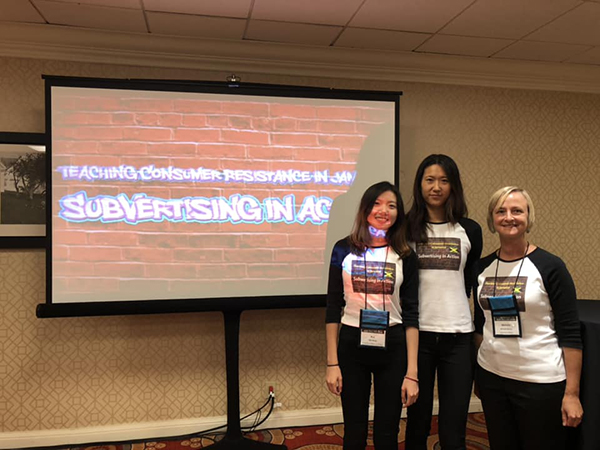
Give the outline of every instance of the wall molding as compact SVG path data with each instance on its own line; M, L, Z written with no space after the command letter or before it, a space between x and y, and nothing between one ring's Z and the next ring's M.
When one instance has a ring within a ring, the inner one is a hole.
M568 63L537 62L427 54L412 52L377 51L358 49L293 45L250 41L231 41L106 31L41 24L3 23L0 29L0 56L54 60L170 68L220 71L242 75L263 74L334 79L352 79L399 82L414 82L577 92L600 93L600 66Z
M128 440L146 439L155 438L159 436L177 436L195 433L199 431L212 428L226 423L226 416L156 422L122 424L98 427L89 427L77 429L44 430L21 432L10 432L0 433L0 449L16 449L30 447L48 447L62 445L77 445L96 442L116 442ZM341 408L326 408L285 411L275 409L271 417L258 429L322 425L339 423L343 421ZM469 412L481 412L482 408L479 399L473 397L470 403ZM438 414L439 407L436 399L433 409L434 416ZM242 426L248 426L252 425L252 420L242 422ZM406 417L406 409L402 409L402 417ZM370 412L370 418L373 419L373 408Z

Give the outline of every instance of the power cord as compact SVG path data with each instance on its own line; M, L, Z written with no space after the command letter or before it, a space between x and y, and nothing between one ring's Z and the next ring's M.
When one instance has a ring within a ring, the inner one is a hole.
M142 439L111 442L95 442L83 444L77 444L77 447L117 445L142 443L150 441L173 440L183 440L195 438L203 438L215 442L217 437L225 435L225 432L216 432L219 430L226 428L227 424L223 424L212 428L183 435L155 437ZM242 431L253 432L256 428L264 423L270 416L274 408L275 400L275 394L271 389L269 395L265 403L256 410L240 418L240 422L254 415L257 416L251 426L241 427ZM68 450L71 446L57 445L56 446L30 447L19 449L22 450ZM261 419L262 411L269 405L269 409L265 417Z
M270 392L269 397L266 403L254 413L247 416L248 417L253 414L256 414L256 418L253 425L249 427L242 427L242 430L247 430L250 432L255 431L256 428L264 423L269 417L273 411L275 403L275 396L273 392ZM265 417L261 421L262 410L269 404L269 409Z

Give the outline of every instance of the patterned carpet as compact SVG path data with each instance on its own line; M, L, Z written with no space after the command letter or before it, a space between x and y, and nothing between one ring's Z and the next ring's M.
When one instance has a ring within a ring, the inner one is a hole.
M343 431L343 425L338 424L334 425L326 425L264 430L246 434L246 437L259 441L277 444L283 444L290 450L300 449L305 450L341 450ZM96 446L68 447L63 450L188 450L208 447L213 443L212 439L200 437L182 440L158 440L150 442ZM474 413L469 415L467 427L467 450L489 450L485 424L483 413ZM433 417L431 435L428 442L428 450L440 450L437 432L437 417ZM398 450L405 450L404 437L406 421L402 418ZM370 438L367 449L372 450L374 446Z

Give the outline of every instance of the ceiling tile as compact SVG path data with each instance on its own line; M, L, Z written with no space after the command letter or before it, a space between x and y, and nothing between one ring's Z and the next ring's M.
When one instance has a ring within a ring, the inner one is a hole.
M199 16L183 14L173 14L157 12L148 12L147 16L150 32L154 34L162 34L212 38L221 39L242 39L246 23L246 19L241 19Z
M537 29L560 15L582 3L580 0L504 0L500 1L494 0L479 0L443 28L442 32L446 34L501 38L513 38L518 39Z
M307 23L342 25L346 25L361 4L364 0L306 0L302 1L294 0L255 0L254 6L252 12L252 19Z
M494 57L537 61L560 62L565 60L571 57L582 53L589 49L589 46L568 44L525 41L518 41L494 55Z
M394 30L425 32L436 32L454 17L466 8L473 0L367 0L349 24L353 27L376 28Z
M569 58L566 62L574 63L587 64L600 64L600 47L593 47L593 48L583 53L573 57Z
M383 30L356 28L346 28L335 43L335 47L345 47L386 50L403 51L411 51L417 47L432 35L430 34Z
M527 39L538 41L553 42L559 42L575 44L592 45L600 45L600 3L587 2L538 30L527 37Z
M83 4L100 6L115 7L127 8L134 9L142 9L141 5L140 0L58 0L63 2L79 4Z
M335 26L304 24L256 20L251 20L248 27L245 38L252 40L292 43L299 44L329 46L342 29L341 27Z
M439 35L435 35L416 50L419 52L436 53L471 56L487 57L510 44L511 40L488 38L482 38L458 36Z
M0 4L0 21L30 22L41 23L45 22L44 20L36 10L29 2L25 2L22 0L2 0Z
M146 11L172 12L177 13L201 15L247 18L250 10L251 0L143 0Z
M141 10L105 7L67 3L43 0L36 0L35 4L48 22L52 24L76 26L78 27L137 32L147 32L145 21Z

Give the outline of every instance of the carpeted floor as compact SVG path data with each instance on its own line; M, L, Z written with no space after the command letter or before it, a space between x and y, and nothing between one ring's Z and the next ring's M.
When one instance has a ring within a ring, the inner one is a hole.
M338 424L334 425L326 425L263 430L247 434L246 437L256 440L276 444L283 444L290 450L300 449L305 450L341 450L343 431L343 425ZM63 450L187 450L208 447L214 442L210 439L198 437L184 440L158 440L132 444L119 444L113 445L69 447ZM469 415L467 427L467 450L489 450L489 447L483 413L474 413ZM440 450L437 432L437 417L433 418L431 434L428 443L428 450ZM398 450L405 450L404 437L406 421L402 418ZM368 443L368 450L373 450L371 439Z

